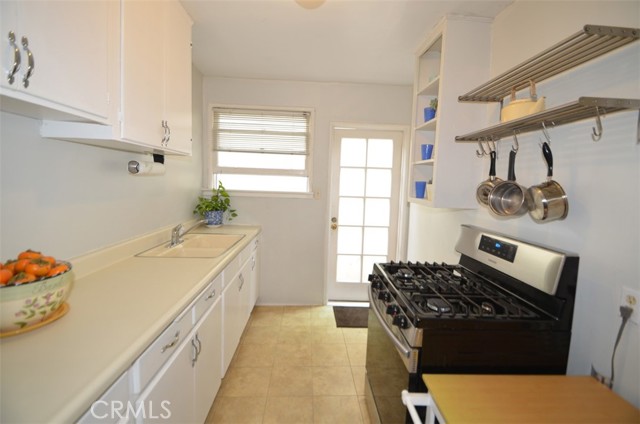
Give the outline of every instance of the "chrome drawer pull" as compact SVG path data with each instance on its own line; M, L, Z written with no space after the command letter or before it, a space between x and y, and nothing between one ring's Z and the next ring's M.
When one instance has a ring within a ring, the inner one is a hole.
M23 49L27 55L27 61L28 63L26 72L23 77L23 86L28 89L29 83L29 79L33 74L35 66L33 55L29 48L28 43L27 37L22 36L22 43Z
M210 299L214 298L216 294L216 290L214 289L205 299L205 301Z
M13 84L15 80L15 75L19 69L21 62L21 58L20 51L15 41L15 35L13 31L10 31L8 34L9 45L13 51L13 64L7 72L7 79L9 84Z
M164 353L166 350L171 348L175 346L178 342L180 338L180 331L177 331L175 335L173 340L168 344L162 347L161 352L162 353Z

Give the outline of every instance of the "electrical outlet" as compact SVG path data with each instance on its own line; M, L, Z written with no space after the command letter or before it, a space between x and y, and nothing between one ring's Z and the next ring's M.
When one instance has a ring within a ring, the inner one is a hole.
M637 325L639 324L640 306L640 291L634 290L627 287L623 287L622 291L622 295L620 301L620 306L627 306L633 309L632 315L630 316L629 320Z

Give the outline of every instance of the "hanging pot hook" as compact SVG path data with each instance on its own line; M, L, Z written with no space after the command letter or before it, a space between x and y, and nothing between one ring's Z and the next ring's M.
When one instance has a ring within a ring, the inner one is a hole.
M594 142L596 142L600 140L603 133L603 129L601 121L601 117L600 115L598 106L596 106L596 121L597 131L596 128L592 127L592 133L591 137Z
M517 132L515 131L513 132L514 144L512 144L511 149L513 152L517 153L519 149L519 143L517 137Z
M550 145L551 144L551 140L547 129L544 121L543 120L542 125L543 129L542 130L544 135L546 139L548 144Z
M488 154L485 150L483 144L482 146L482 141L478 140L478 145L480 148L480 150L476 150L476 155L478 158L482 158L482 157L487 155Z

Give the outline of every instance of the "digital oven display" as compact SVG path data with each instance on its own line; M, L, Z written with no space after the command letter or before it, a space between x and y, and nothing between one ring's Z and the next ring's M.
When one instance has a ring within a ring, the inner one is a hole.
M515 258L517 249L517 245L509 243L484 235L482 235L478 248L480 250L488 253L502 259L506 260L513 263Z

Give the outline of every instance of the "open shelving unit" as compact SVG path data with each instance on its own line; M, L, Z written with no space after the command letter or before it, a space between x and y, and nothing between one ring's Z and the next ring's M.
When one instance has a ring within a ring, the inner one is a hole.
M480 102L500 102L511 93L512 87L517 90L528 86L531 79L537 83L603 55L637 40L640 36L640 29L593 25L585 25L582 30L555 45L463 95L458 97L459 101Z
M407 195L409 203L436 208L477 208L473 192L476 188L460 183L461 179L478 179L481 175L481 163L463 154L467 147L454 142L456 131L469 131L485 123L485 113L474 105L458 103L457 98L460 87L473 87L489 77L490 42L490 20L484 18L457 16L447 16L430 32L416 53L416 65L414 77L412 133L410 152L409 181ZM436 97L438 102L436 117L425 122L424 110ZM432 182L427 187L425 199L416 197L415 185L417 181ZM432 158L422 161L421 144L433 144Z
M521 118L496 125L475 132L455 137L456 141L476 142L481 141L496 141L504 137L539 130L545 125L556 126L567 124L590 118L598 119L602 116L613 113L630 109L640 109L640 100L630 99L586 97L580 97L577 101L550 109Z
M635 41L640 38L640 29L592 25L585 25L582 30L524 62L457 98L461 102L501 102L512 90L527 87L530 81L539 82L575 67ZM581 97L576 101L456 137L456 142L476 142L498 140L504 137L543 129L546 125L555 126L567 124L594 117L601 128L601 116L621 111L640 108L640 100L631 99L593 97ZM640 141L640 133L636 136Z

